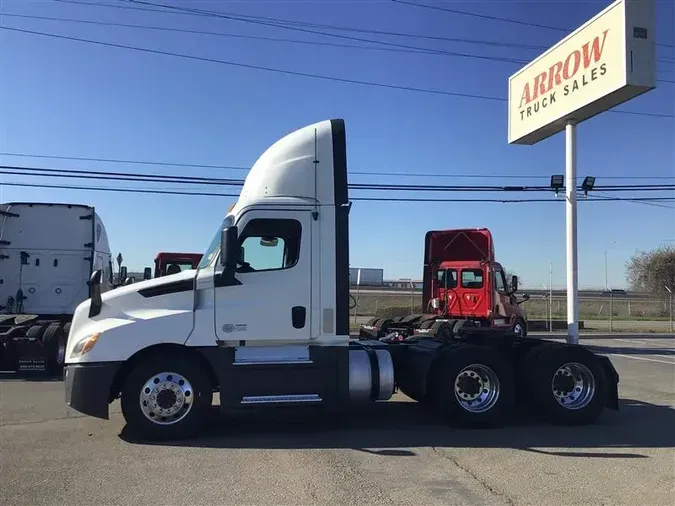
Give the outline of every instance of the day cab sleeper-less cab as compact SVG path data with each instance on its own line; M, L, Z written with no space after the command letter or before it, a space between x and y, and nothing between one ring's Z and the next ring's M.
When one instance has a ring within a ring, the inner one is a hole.
M590 423L607 407L618 408L617 374L610 361L578 345L570 345L520 336L506 329L459 327L453 332L413 334L401 341L351 339L349 331L349 212L345 124L340 118L313 124L290 133L268 148L251 168L236 204L222 221L196 269L136 283L103 293L97 290L100 272L91 275L92 297L77 307L70 330L66 352L65 385L67 404L79 412L107 420L109 404L118 398L129 429L154 440L196 436L210 419L213 394L219 391L221 410L225 413L243 408L320 405L329 410L340 410L353 403L388 400L397 389L446 419L470 426L500 425L522 403L557 423Z

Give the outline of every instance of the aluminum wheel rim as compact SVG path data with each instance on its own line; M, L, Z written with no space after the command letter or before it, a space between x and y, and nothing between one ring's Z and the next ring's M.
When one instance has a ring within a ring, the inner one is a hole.
M523 337L524 330L522 325L520 323L516 323L516 324L514 327L514 333L517 335L521 337Z
M570 362L565 364L558 368L552 379L551 386L553 394L559 404L567 409L574 410L578 410L587 406L594 397L596 388L596 382L595 378L591 372L585 365L574 362Z
M178 422L185 418L192 408L194 392L192 386L186 378L174 372L161 372L150 377L141 388L139 399L141 410L145 417L153 423L160 425L170 425Z
M480 413L485 412L493 408L499 399L500 389L499 379L496 373L490 368L481 364L471 364L462 369L456 376L454 387L454 391L455 397L462 408L472 413Z

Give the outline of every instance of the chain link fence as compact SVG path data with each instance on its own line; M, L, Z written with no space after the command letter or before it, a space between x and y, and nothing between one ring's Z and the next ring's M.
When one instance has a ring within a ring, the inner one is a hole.
M611 331L613 322L635 321L635 329L640 329L639 322L644 321L660 322L657 326L673 333L672 296L644 298L634 298L618 295L604 295L600 296L579 298L579 320L608 322ZM375 292L351 290L357 303L350 313L355 324L372 317L393 317L423 312L422 305L422 296L421 291ZM535 295L522 304L527 312L529 320L566 320L567 310L567 301L565 296L556 296L549 302L549 296Z

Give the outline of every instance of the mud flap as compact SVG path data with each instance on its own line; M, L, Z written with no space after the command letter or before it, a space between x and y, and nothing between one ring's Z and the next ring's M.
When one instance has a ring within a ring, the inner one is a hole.
M605 374L605 378L607 382L607 398L605 406L618 411L619 407L618 389L619 377L618 373L608 357L604 356L598 356L600 363L603 367Z

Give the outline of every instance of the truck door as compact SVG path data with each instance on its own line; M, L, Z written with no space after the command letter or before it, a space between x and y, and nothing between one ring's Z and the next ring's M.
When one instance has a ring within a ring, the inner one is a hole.
M512 318L515 313L511 298L509 294L504 272L501 267L495 267L493 271L494 275L494 291L495 289L494 302L495 306L494 311L494 316L493 327L511 328L512 323Z
M462 315L467 316L485 317L487 315L489 306L489 297L486 296L487 291L486 286L485 272L483 268L463 268L461 272L459 296L458 305L461 310Z
M273 214L268 211L253 210L243 214L238 220L239 242L243 261L235 275L236 283L230 286L220 286L222 267L218 262L215 274L215 328L217 339L225 341L260 340L309 340L311 333L311 269L312 263L311 212L307 210L275 210Z

